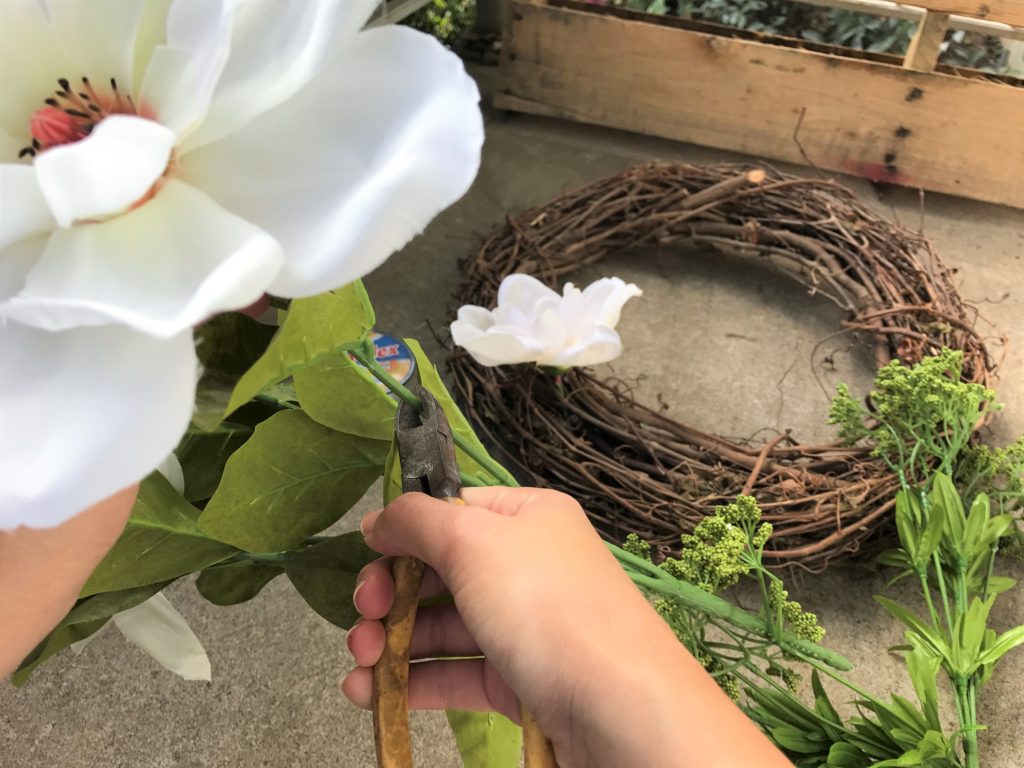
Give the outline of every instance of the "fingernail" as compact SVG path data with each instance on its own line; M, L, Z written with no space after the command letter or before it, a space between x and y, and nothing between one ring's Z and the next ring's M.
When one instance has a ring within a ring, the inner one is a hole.
M364 517L360 523L360 531L364 537L368 536L372 530L374 522L379 514L380 510L375 510L368 513Z
M359 622L357 622L347 631L345 639L346 646L350 653L352 653L352 634L355 629L359 626Z
M358 608L357 600L357 596L359 592L365 584L365 579L357 582L352 595L353 604Z

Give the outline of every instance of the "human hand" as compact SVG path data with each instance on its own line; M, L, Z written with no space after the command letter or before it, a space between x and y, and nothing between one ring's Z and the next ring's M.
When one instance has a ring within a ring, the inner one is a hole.
M368 545L389 556L414 555L432 567L424 579L423 598L450 591L454 604L421 608L412 640L412 659L435 659L412 665L408 693L411 708L495 710L517 720L520 700L529 707L553 743L560 766L677 766L788 765L682 646L615 561L576 502L564 494L540 489L483 488L463 490L464 507L409 493L364 520L363 529ZM372 670L384 647L383 619L395 597L390 558L366 566L353 599L364 619L349 632L348 643L358 665L341 684L345 695L361 707L371 706ZM709 754L727 744L730 754L708 758ZM442 660L438 657L482 656L486 659Z
M0 531L0 614L6 617L6 626L0 645L0 679L6 677L71 608L87 578L117 540L130 514L138 489L137 485L121 491L60 525L52 528L18 528L12 531Z

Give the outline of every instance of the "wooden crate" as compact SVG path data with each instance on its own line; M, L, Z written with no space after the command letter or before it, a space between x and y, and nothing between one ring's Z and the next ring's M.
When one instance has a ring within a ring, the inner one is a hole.
M607 126L853 174L878 181L942 192L1024 208L1024 81L937 66L939 44L954 12L965 27L979 19L1024 27L1024 0L914 0L924 8L917 33L906 58L875 54L565 0L536 1L510 0L496 107ZM1007 36L1020 38L1022 30L1013 28Z

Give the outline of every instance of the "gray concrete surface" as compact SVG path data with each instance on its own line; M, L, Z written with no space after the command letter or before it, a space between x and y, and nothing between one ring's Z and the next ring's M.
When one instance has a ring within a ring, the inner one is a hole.
M7 768L91 767L282 768L293 766L372 766L371 721L338 696L336 682L349 663L342 635L310 612L281 579L248 604L224 610L205 603L186 581L168 592L204 642L213 663L213 684L185 683L162 671L111 630L77 656L67 652L49 664L21 691L0 683L0 766ZM837 341L824 348L836 355L837 371L826 370L810 353L816 343L836 329L840 315L783 279L712 254L665 250L620 256L592 273L617 274L640 284L647 294L627 307L621 327L626 353L613 366L618 373L642 371L644 397L662 395L676 416L724 434L747 435L762 427L793 428L798 436L824 436L827 398L822 388L846 379L858 389L871 380L870 363L859 349ZM659 158L703 162L744 159L731 154L595 128L490 112L483 168L471 192L366 281L383 329L421 338L435 359L440 350L429 329L444 326L445 298L458 278L457 260L505 216L565 190L636 163ZM947 263L958 268L962 295L978 303L992 325L1012 337L999 391L1008 408L992 432L998 442L1024 430L1024 212L936 195L924 199L923 226ZM820 614L831 644L859 665L852 677L875 692L908 691L900 665L885 649L901 640L899 631L870 598L884 587L881 577L870 567L851 567L803 580L795 590L800 601ZM983 764L991 768L1016 768L1024 747L1024 650L1008 658L981 696ZM458 766L458 760L441 716L421 713L414 718L419 766ZM918 194L903 189L879 192L860 180L845 180L871 205L916 227L921 217ZM1002 598L993 619L999 629L1024 621L1024 588ZM1003 562L1002 571L1021 579L1024 567ZM477 71L486 90L495 72ZM375 502L368 497L359 507L363 512Z

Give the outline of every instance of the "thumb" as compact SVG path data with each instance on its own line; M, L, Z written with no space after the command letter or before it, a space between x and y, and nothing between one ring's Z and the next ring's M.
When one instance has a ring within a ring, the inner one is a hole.
M399 497L382 510L369 513L362 522L361 529L367 544L375 550L385 555L399 556L406 555L415 556L440 572L440 567L448 561L447 553L458 538L456 531L467 529L463 526L467 516L479 517L480 510L434 498L421 493L406 493Z

